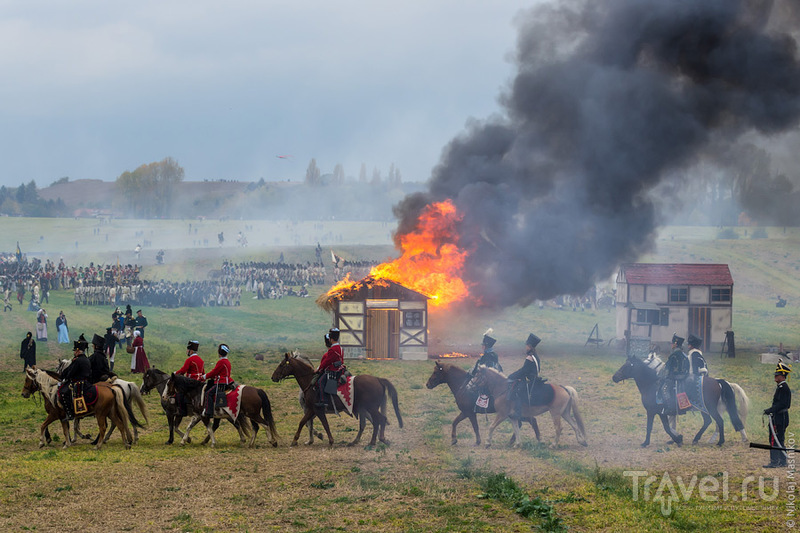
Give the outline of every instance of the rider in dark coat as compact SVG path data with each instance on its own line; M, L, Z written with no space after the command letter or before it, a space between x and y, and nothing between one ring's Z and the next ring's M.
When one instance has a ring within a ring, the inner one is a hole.
M78 341L74 341L74 356L71 363L62 374L62 384L59 388L59 393L65 412L67 421L74 418L73 403L73 389L81 396L84 387L88 386L88 382L91 378L92 371L91 364L85 354L88 345L82 333Z
M529 396L529 392L539 376L540 366L540 361L535 348L542 340L535 335L530 333L526 341L527 353L522 368L509 375L508 379L512 387L512 397L515 401L515 415L519 418L521 413L523 398L527 400Z
M492 349L497 340L489 336L494 330L490 329L484 335L482 342L482 347L484 351L483 355L478 360L474 366L472 372L473 377L477 371L479 365L483 365L497 370L501 372L503 371L502 367L499 363L498 356Z
M666 363L667 374L662 391L662 395L663 403L671 408L674 404L677 413L677 400L676 396L677 392L677 383L683 380L689 375L690 365L688 358L682 349L684 339L674 334L672 340L672 351Z
M768 408L764 410L764 414L770 416L770 446L780 448L785 448L784 441L785 432L789 422L788 410L791 406L791 390L786 382L786 378L791 371L789 367L783 363L779 362L775 371L774 376L777 386L773 398L772 405ZM770 463L763 467L768 468L787 467L787 462L786 452L781 450L770 450Z
M687 339L687 343L690 349L688 355L690 362L691 372L693 375L708 374L708 370L707 365L702 353L699 348L703 345L703 339L698 337L694 334L690 334Z
M91 367L91 375L90 382L95 383L108 380L113 374L110 369L104 348L105 346L105 339L96 334L94 334L92 342L94 349L92 355L88 357Z

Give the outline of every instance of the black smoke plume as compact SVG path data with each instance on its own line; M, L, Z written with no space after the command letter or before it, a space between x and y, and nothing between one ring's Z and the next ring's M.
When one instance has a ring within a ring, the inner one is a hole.
M541 6L521 14L518 20L517 74L501 97L502 115L468 124L465 132L449 143L432 175L428 191L407 197L394 210L400 221L396 239L413 229L423 206L450 197L464 215L458 245L471 250L464 278L474 286L473 293L484 306L528 305L532 300L582 292L599 280L607 279L622 262L634 260L652 247L658 221L651 191L656 185L718 151L711 148L733 143L745 133L775 134L796 126L800 112L800 71L795 42L788 30L769 23L777 10L796 16L796 11L781 1L708 0L574 0Z

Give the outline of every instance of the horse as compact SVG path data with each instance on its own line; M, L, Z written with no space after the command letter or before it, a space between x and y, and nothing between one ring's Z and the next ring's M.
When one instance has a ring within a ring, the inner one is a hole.
M348 446L353 446L359 443L365 427L367 417L371 420L373 427L372 437L369 445L374 446L377 439L388 446L389 442L385 437L385 429L389 419L385 416L387 391L391 398L399 426L404 427L398 404L397 391L389 380L365 374L353 377L353 414L359 421L359 431L355 438ZM294 354L285 353L284 358L273 371L272 382L279 382L293 375L303 392L305 405L304 413L290 446L296 446L303 427L315 417L319 419L328 437L329 446L333 446L334 442L326 415L326 408L317 406L317 392L311 384L312 378L315 372L311 363ZM333 397L338 412L348 412L339 398ZM307 444L312 444L313 437Z
M578 400L577 392L572 386L545 384L553 389L553 398L548 404L540 405L521 405L521 414L523 418L531 418L549 411L551 415L555 429L555 439L554 446L558 446L561 432L561 419L563 418L574 430L579 443L584 446L588 446L584 424L577 404ZM516 404L509 396L510 389L507 377L497 370L480 365L473 379L474 386L486 387L494 398L494 402L497 413L494 421L490 427L487 448L491 446L494 429L502 422L510 416ZM515 440L519 442L519 423L512 423Z
M140 394L148 394L151 390L156 389L161 399L161 406L167 418L169 429L169 437L165 444L169 445L174 442L174 434L176 431L181 439L185 434L178 428L181 422L183 417L175 403L173 398L164 399L163 394L170 375L154 367L145 371L143 378L143 383L140 389ZM195 415L191 403L187 407L187 414ZM219 425L219 419L214 419L213 428L215 432ZM191 438L187 438L187 442L191 443ZM211 439L207 437L204 443Z
M132 382L123 380L115 376L106 382L115 387L119 387L123 393L125 400L125 405L133 431L133 444L138 443L138 429L143 427L139 422L131 408L131 404L136 405L143 416L145 421L149 423L147 408L142 396L139 388ZM62 359L57 368L55 377L60 376L67 367L71 364L72 360ZM104 444L109 441L112 433L117 426L112 420L110 427L107 432L104 439ZM75 420L75 433L89 439L89 436L84 436L79 432L80 419ZM97 444L96 438L91 444Z
M669 423L668 414L664 413L664 406L656 401L656 393L660 383L659 370L664 363L656 356L651 353L646 362L633 355L628 356L627 360L613 376L612 380L617 383L626 379L634 379L641 396L641 400L647 414L647 431L645 440L640 447L645 447L649 445L655 415L659 415L666 432L679 447L683 442L683 436L675 432ZM735 430L740 432L743 442L747 441L742 415L746 415L746 407L750 400L738 384L735 390L731 384L725 380L705 377L703 381L702 391L704 403L707 411L701 411L703 425L693 439L693 443L697 444L713 419L719 434L718 447L724 443L724 421L721 415L721 406L725 407ZM737 392L741 397L742 410L737 409L736 396Z
M43 431L41 432L40 447L50 444L52 440L49 430L49 425L59 417L55 409L56 409L50 401L49 397L45 395L41 389L37 389L42 399L47 416L46 421L43 425ZM75 428L74 436L70 434L70 442L73 443L77 442L78 436L86 440L92 437L89 435L84 435L80 433L79 428ZM45 372L56 380L60 380L60 376L55 372L48 370L42 370ZM36 366L31 368L36 368Z
M463 419L470 419L476 438L475 446L480 446L481 442L479 427L475 410L475 406L478 395L477 388L467 386L473 376L469 372L454 365L448 364L444 365L437 361L432 374L426 384L427 389L432 389L439 385L444 383L448 385L460 411L452 423L451 440L451 445L457 445L456 427ZM526 419L531 425L535 433L538 442L540 439L540 432L535 418L531 417ZM486 413L495 413L496 409L486 410ZM514 442L516 435L514 435L510 444ZM519 421L520 426L522 421Z
M236 426L240 436L241 444L245 445L245 437L250 436L249 448L254 446L260 424L270 432L269 439L272 446L277 447L277 431L269 400L266 392L258 388L246 385L241 388L241 402L239 411L235 419L224 409L215 407L213 417L203 416L203 394L204 382L192 379L173 373L167 381L162 396L162 401L167 400L177 392L181 392L189 398L194 410L194 416L187 427L180 444L184 445L188 442L190 430L201 420L205 426L211 441L211 446L215 447L216 443L214 426L209 424L211 418L218 419L223 418L229 420ZM251 436L250 429L254 430Z
M122 391L106 383L97 383L97 400L85 413L75 418L81 418L94 415L98 423L99 431L96 447L99 451L104 441L98 437L105 434L107 418L111 419L120 429L126 449L130 449L132 440L128 426L128 418ZM44 445L44 433L47 426L57 419L61 420L65 441L63 445L65 449L71 445L68 423L65 419L66 414L57 402L58 379L51 376L46 372L28 367L26 371L26 377L21 396L27 398L33 393L41 391L53 407L52 411L48 411L48 417L42 425L40 431L40 448Z

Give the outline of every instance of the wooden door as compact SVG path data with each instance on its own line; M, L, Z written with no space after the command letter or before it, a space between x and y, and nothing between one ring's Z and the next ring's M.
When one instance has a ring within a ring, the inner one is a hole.
M689 308L688 327L688 334L693 334L703 339L703 344L700 348L703 353L707 352L710 346L711 326L711 309L707 307L693 307Z
M368 309L367 314L366 337L367 358L397 358L399 354L399 337L400 315L398 310L394 309Z

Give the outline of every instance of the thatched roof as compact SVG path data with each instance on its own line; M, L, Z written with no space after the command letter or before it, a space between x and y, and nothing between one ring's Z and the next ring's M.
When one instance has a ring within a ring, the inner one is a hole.
M318 306L329 313L335 311L335 302L340 301L353 301L369 299L394 299L418 301L428 299L429 297L391 280L385 279L377 279L370 276L339 288L334 287L326 293L319 296L315 301Z

